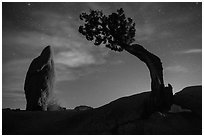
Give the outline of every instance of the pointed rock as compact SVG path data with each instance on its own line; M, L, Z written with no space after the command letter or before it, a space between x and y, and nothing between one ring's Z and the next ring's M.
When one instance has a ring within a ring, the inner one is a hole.
M38 111L36 110L45 111L47 110L48 100L51 95L52 95L55 78L55 73L53 57L53 53L51 47L52 46L48 46L46 47L45 47L40 55L32 61L28 70L26 76L24 87L27 104L26 106L26 110L33 111Z

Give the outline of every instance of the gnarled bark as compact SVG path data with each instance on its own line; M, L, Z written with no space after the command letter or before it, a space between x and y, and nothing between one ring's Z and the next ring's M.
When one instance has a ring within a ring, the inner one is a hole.
M124 49L131 54L137 57L146 64L150 72L151 82L151 92L150 97L148 101L147 111L150 111L147 113L150 113L154 111L162 111L162 109L165 109L164 106L165 108L164 104L166 104L165 99L165 88L163 78L163 70L162 63L160 59L160 58L146 50L143 46L136 44L132 44L134 45L130 45L124 46ZM172 91L171 88L170 90Z

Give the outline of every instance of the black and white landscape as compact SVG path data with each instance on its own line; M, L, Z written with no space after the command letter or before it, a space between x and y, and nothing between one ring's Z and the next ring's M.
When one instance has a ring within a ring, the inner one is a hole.
M2 7L2 74L2 134L7 135L68 135L72 134L77 135L130 135L155 135L160 134L169 135L173 134L186 135L202 134L202 18L202 3L197 2L169 3L95 3L69 3L22 2L15 3L3 2Z

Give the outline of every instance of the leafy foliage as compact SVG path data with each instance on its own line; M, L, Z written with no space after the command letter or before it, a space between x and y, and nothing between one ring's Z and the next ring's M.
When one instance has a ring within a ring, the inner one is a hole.
M79 31L82 35L86 36L86 39L90 41L94 41L94 45L99 46L97 45L103 44L108 48L112 50L119 51L119 52L123 50L124 49L124 45L130 45L133 41L134 43L135 31L135 24L131 18L126 18L123 10L122 8L118 10L117 11L117 12L107 16L102 13L104 12L97 10L90 10L90 14L84 13L80 14L80 19L84 21L85 23L84 25L79 27Z

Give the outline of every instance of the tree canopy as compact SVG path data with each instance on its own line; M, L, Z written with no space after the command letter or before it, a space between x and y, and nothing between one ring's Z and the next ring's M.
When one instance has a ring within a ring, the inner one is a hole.
M79 32L86 37L86 39L90 41L94 41L94 45L98 46L99 45L103 44L108 48L115 51L119 51L119 52L123 51L124 47L125 46L129 45L135 41L134 36L135 38L135 33L136 29L135 28L135 24L131 18L126 18L124 11L121 7L120 9L118 9L116 13L113 13L107 16L102 13L104 12L97 10L90 10L90 13L84 13L80 14L80 19L85 22L84 25L80 26L79 28Z

